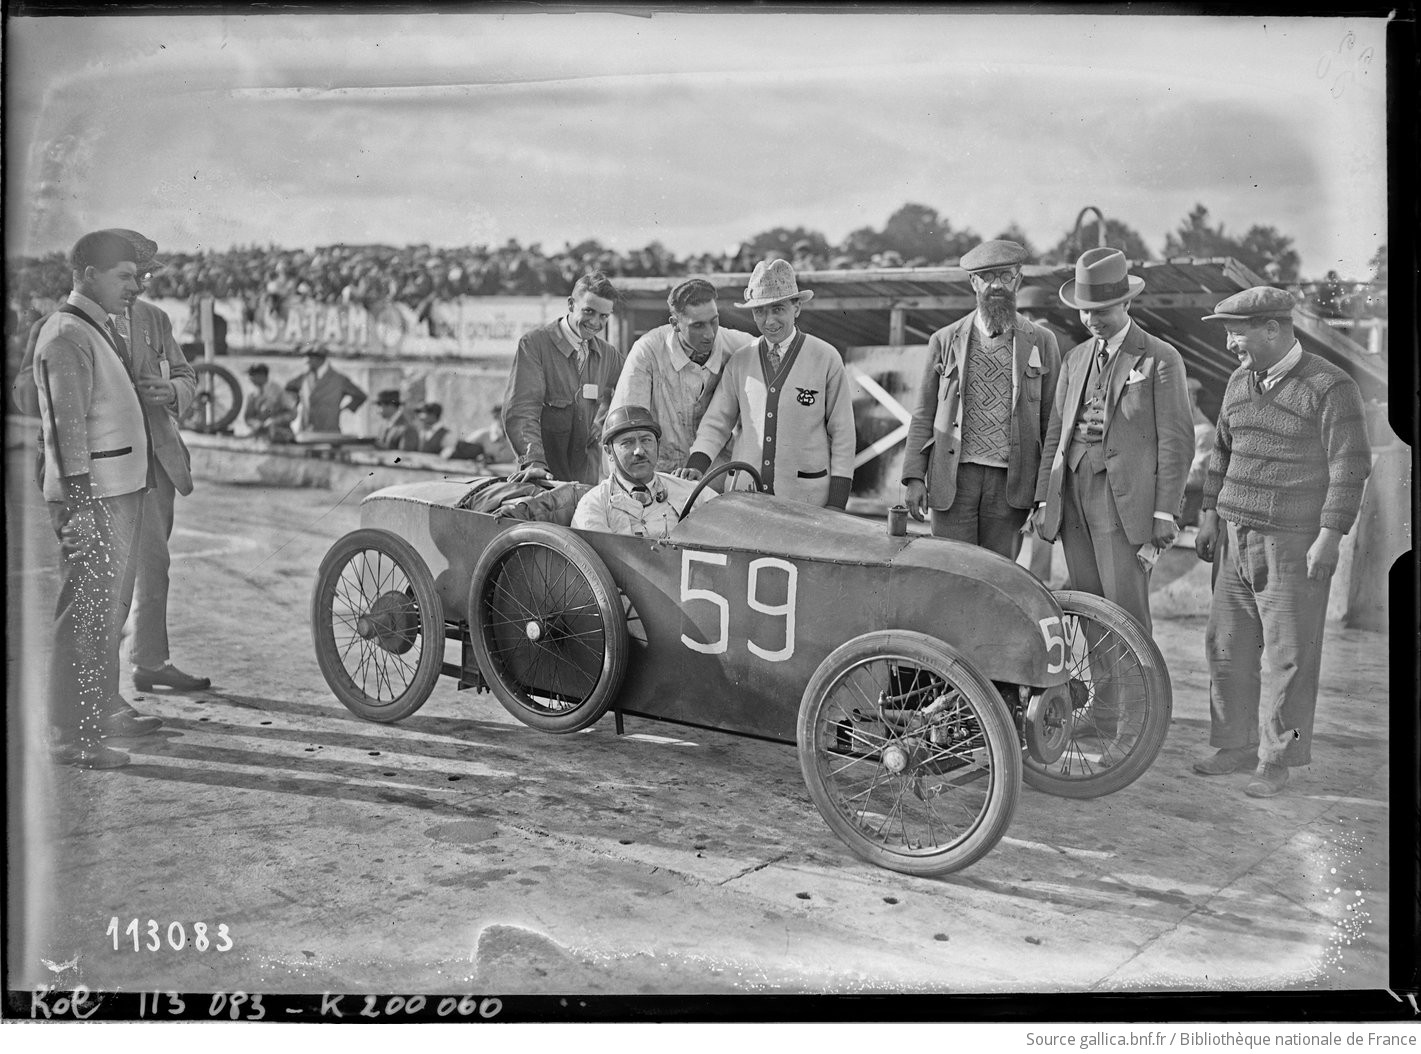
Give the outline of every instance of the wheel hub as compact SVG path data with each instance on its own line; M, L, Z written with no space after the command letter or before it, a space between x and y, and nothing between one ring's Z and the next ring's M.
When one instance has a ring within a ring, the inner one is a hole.
M1032 758L1043 764L1051 764L1062 756L1071 738L1073 722L1072 714L1073 691L1065 686L1056 686L1032 694L1023 717L1023 733L1028 752Z
M418 634L419 624L418 608L411 597L403 592L386 592L376 599L367 612L357 617L355 627L357 635L394 654L403 654L411 649Z

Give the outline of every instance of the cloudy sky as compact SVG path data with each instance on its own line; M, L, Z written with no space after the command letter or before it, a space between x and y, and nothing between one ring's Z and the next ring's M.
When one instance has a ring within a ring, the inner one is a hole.
M10 252L50 252L96 226L137 227L171 251L254 243L309 247L341 241L450 246L536 240L549 250L590 237L626 250L658 239L678 253L719 251L771 226L808 226L835 241L915 200L987 238L1015 220L1040 247L1054 243L1088 204L1137 228L1156 252L1197 201L1235 233L1265 223L1293 236L1307 277L1335 268L1358 278L1386 234L1385 37L1381 19L958 15L930 5L917 14L584 13L18 18L7 22L7 227Z

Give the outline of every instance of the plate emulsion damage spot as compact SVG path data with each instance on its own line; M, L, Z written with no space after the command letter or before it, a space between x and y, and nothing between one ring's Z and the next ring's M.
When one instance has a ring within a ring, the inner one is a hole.
M434 826L424 832L426 836L434 840L458 844L472 844L493 838L497 833L496 825L484 821L468 820Z

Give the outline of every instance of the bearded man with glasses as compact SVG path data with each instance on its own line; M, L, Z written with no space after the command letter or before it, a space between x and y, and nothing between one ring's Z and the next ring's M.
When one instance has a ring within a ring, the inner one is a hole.
M1056 335L1016 312L1016 296L1027 251L1016 242L995 239L979 245L963 256L960 265L968 272L978 305L971 313L932 334L916 411L910 425L902 475L909 512L916 520L924 521L930 508L933 535L980 545L1013 560L1019 550L1022 528L1032 507L1044 438L1048 427L1061 361Z

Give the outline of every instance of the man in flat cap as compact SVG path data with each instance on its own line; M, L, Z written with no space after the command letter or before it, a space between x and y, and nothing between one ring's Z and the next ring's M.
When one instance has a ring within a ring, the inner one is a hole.
M931 335L928 360L908 436L902 474L909 513L921 522L930 508L933 535L983 546L1012 560L1018 554L1022 528L1032 508L1043 442L1049 423L1062 358L1054 334L1017 313L1016 294L1027 253L1016 241L994 240L978 245L962 257L961 266L968 272L977 302L976 310Z
M144 693L159 687L196 692L210 687L210 679L186 673L171 664L167 624L170 559L169 544L174 523L176 496L192 493L191 458L177 424L196 394L196 375L175 337L170 318L159 306L139 298L150 273L162 267L156 243L134 230L108 229L97 233L123 238L134 249L137 293L125 298L124 309L112 317L141 402L150 441L154 482L145 495L128 626L135 689ZM156 731L160 719L141 715L117 694L107 709L111 725L125 724L129 735ZM31 361L44 319L33 328L16 391L17 402L29 413L37 403ZM131 602L125 597L126 613Z
M1074 279L1061 286L1060 300L1079 311L1081 322L1093 337L1067 352L1057 389L1036 489L1038 533L1048 541L1061 537L1071 587L1100 595L1122 606L1150 633L1149 576L1153 556L1173 545L1193 448L1193 430L1185 370L1178 350L1149 334L1130 319L1129 304L1144 289L1144 280L1128 274L1128 262L1121 250L1103 247L1089 250L1077 260Z
M734 434L732 459L755 465L765 486L778 496L822 507L845 508L851 487L856 443L851 390L839 352L833 346L798 329L796 321L813 291L800 292L792 266L785 259L757 263L739 307L750 309L762 339L734 353L702 419L686 465L685 478L698 480Z
M1309 764L1327 601L1341 540L1356 520L1372 463L1362 402L1356 383L1339 368L1301 348L1292 327L1293 296L1283 290L1260 285L1224 299L1206 319L1223 321L1227 347L1241 362L1225 389L1206 482L1196 548L1201 559L1213 561L1221 531L1229 539L1215 585L1205 645L1211 676L1211 742L1217 753L1193 765L1200 775L1220 775L1257 766L1244 792L1253 797L1273 797L1287 785L1289 767ZM1272 685L1263 706L1259 659L1266 655Z

